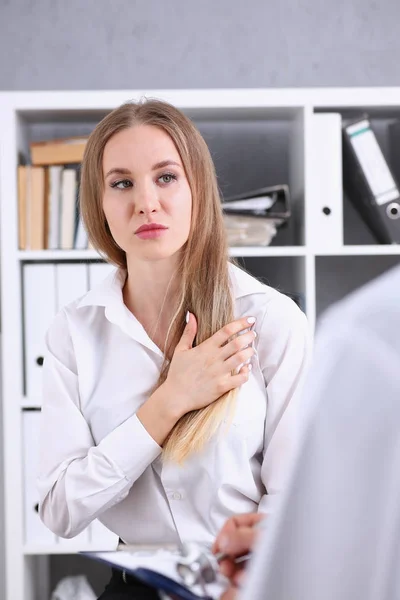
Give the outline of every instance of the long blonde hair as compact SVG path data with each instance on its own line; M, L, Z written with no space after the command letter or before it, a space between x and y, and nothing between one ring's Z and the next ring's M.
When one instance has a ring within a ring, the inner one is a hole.
M189 237L183 251L180 273L180 296L167 338L164 363L157 386L161 385L167 378L170 360L185 328L185 315L188 310L196 316L198 326L195 344L200 344L234 318L234 307L228 272L228 251L219 193L214 165L206 143L190 119L179 110L166 102L155 100L145 100L137 103L129 102L112 111L99 123L90 136L86 147L81 171L80 208L91 244L109 261L122 268L127 268L126 254L114 241L104 215L102 201L104 187L102 163L105 145L112 136L125 129L138 125L151 125L163 129L171 138L179 152L192 193L192 216ZM163 456L180 464L192 453L199 452L217 431L226 415L232 407L236 392L232 390L207 407L187 413L177 422L164 443Z

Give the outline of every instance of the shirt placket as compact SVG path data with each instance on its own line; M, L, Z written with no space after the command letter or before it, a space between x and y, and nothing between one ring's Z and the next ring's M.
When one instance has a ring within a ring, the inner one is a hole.
M188 523L188 502L187 493L182 484L180 474L182 467L169 462L165 462L162 467L160 476L161 480L169 506L172 517L178 534L182 541L182 537L188 537L184 535L190 527L190 523Z

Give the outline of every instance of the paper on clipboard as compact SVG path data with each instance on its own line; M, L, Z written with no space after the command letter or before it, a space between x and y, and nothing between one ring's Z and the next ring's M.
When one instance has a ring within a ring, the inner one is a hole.
M118 568L134 575L136 570L141 569L147 569L165 576L175 581L181 585L185 585L181 579L177 570L177 562L182 555L178 546L172 545L164 547L139 546L124 550L92 552L83 552L84 555L101 562L104 562L115 568ZM225 578L221 575L216 582L207 584L207 597L218 599L226 588L227 583ZM204 597L203 591L200 585L194 585L189 589L200 598Z

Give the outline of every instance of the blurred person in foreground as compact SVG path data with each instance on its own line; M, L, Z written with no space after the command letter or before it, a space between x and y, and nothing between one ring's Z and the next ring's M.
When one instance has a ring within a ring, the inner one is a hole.
M327 312L318 330L314 361L305 390L311 405L310 419L280 508L275 517L268 519L268 532L264 535L254 526L261 518L255 515L243 515L230 519L221 531L214 545L214 551L223 550L232 558L255 548L254 559L245 575L230 559L223 561L221 568L231 579L231 587L222 595L222 600L293 600L392 600L400 597L400 408L400 266L356 292Z

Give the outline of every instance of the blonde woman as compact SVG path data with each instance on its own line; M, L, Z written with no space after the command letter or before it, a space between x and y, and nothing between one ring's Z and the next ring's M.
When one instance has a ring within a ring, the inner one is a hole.
M45 362L40 474L39 481L41 519L56 535L72 538L97 518L127 543L170 542L193 540L210 543L231 514L255 511L269 512L271 503L282 488L301 417L298 396L306 365L309 345L306 318L291 300L229 263L215 170L206 144L192 122L183 113L167 103L151 100L123 105L104 118L89 137L82 167L80 207L92 245L118 268L104 282L59 312L48 332ZM142 597L138 582L115 575L102 598Z

